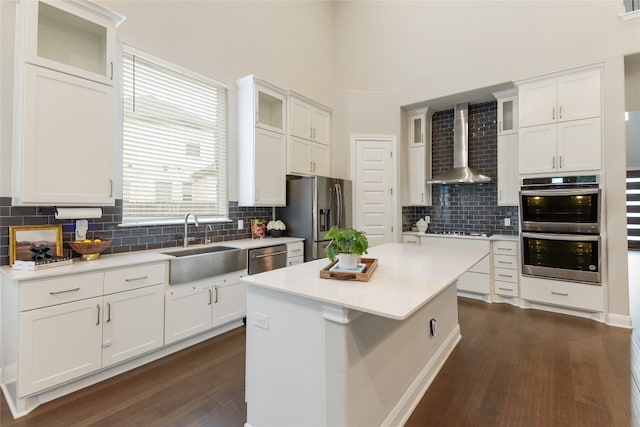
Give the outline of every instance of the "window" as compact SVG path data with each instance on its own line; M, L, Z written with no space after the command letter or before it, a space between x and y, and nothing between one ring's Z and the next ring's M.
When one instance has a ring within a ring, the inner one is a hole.
M123 55L123 224L137 224L182 221L186 212L193 212L201 218L228 219L227 164L227 87L222 84L127 47Z

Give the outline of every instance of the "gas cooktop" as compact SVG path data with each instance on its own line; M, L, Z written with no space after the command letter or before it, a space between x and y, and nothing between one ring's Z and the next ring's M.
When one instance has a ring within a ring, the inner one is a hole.
M483 231L478 232L470 231L472 232L466 231L458 231L454 230L452 231L429 231L427 234L445 235L450 236L472 236L485 237L489 237L493 234L490 232L481 232Z

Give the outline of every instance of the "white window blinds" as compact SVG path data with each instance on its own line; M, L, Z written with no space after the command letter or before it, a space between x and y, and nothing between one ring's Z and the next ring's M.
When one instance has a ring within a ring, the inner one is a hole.
M192 212L203 218L228 219L227 162L227 89L224 85L146 55L126 50L123 54L123 223L157 223L182 220L187 212Z

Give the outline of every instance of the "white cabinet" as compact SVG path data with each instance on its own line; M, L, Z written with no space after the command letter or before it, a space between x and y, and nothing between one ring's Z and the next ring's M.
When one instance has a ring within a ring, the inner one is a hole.
M595 67L556 75L540 79L532 79L518 83L519 115L519 164L520 174L528 174L598 170L602 168L601 95L601 67Z
M115 50L115 28L124 18L94 3L74 1L67 2L43 0L26 2L22 11L25 22L24 27L25 61L34 64L109 85L113 84Z
M165 344L178 341L246 316L246 285L239 281L245 272L238 272L229 274L182 285L170 286L165 296L166 305L165 326Z
M295 242L287 243L287 266L290 266L300 264L304 262L304 243L301 241Z
M22 397L70 380L100 369L102 361L102 296L19 313L20 330L19 339L19 360L17 384L18 388L18 396Z
M409 123L408 130L408 139L407 143L408 151L408 181L409 205L414 206L427 206L431 205L431 185L426 184L426 180L431 177L431 116L434 112L426 108L408 112Z
M506 297L518 297L519 293L518 284L519 280L518 267L519 262L518 253L518 245L517 241L497 240L492 242L492 259L493 289L494 293Z
M163 346L164 342L164 283L104 296L103 334L102 347L103 347L102 366L106 367L134 357Z
M114 201L115 158L116 154L114 125L115 117L113 74L115 27L123 18L102 7L89 2L52 2L39 0L18 3L14 105L13 140L13 165L12 204L17 205L112 205Z
M18 331L13 331L18 341L15 354L4 353L2 357L17 359L17 396L21 398L60 384L161 347L164 343L164 288L169 267L164 262L109 271L69 275L8 284L18 291L12 294L4 293L3 298L14 298L20 301L11 301L17 308ZM116 289L114 277L122 277L128 284L128 290L106 294L105 288ZM17 321L3 314L3 320L13 324ZM14 344L7 340L7 349L14 348ZM149 284L146 278L153 278Z
M517 100L517 94L515 90L509 90L507 91L497 92L493 94L497 99L497 132L498 136L517 133L518 129Z
M604 292L602 286L582 283L552 280L523 276L521 286L521 298L529 301L558 306L578 309L582 311L596 312L600 312L604 311Z
M286 142L285 137L286 115L286 93L278 88L253 76L248 76L236 81L238 100L238 140L239 154L238 175L239 179L238 198L240 206L285 206Z
M327 107L320 104L293 91L289 91L288 98L289 117L288 134L288 163L287 172L292 174L330 176L330 146L331 124L331 110Z
M497 184L498 196L498 206L518 206L519 202L518 198L519 192L518 143L518 133L512 133L498 136L497 145L497 168L498 180Z
M402 243L406 244L415 245L421 245L421 240L420 236L413 234L403 234L402 237Z
M498 206L518 206L518 202L519 180L518 157L518 133L517 106L518 101L516 88L493 93L497 100L497 173L498 177L497 181L498 201Z
M519 166L520 174L527 174L551 172L569 172L601 169L602 164L601 145L601 118L594 118L560 123L521 128L519 134Z

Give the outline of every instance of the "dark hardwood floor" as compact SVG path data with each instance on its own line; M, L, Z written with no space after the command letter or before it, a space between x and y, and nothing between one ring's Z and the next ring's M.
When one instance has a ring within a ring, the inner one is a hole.
M603 426L640 426L640 392L638 388L640 371L640 339L638 331L610 327L590 320L532 310L523 310L502 304L490 304L459 298L459 317L463 337L409 420L406 426ZM13 421L3 396L0 402L0 427L29 426L242 426L246 419L246 406L244 402L244 328L240 328L163 359L43 405L24 417ZM640 324L640 252L635 259L630 258L630 282L634 324Z

